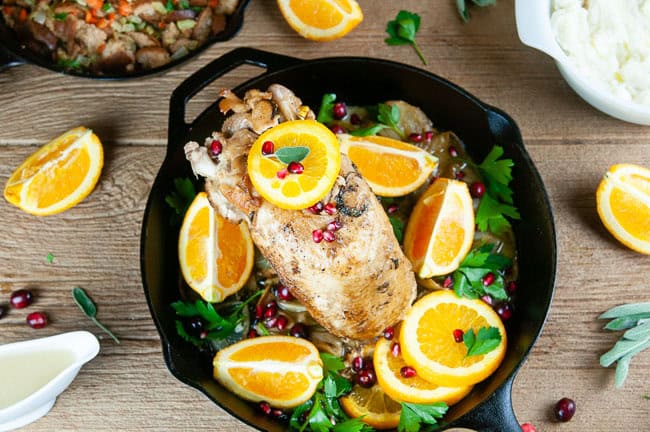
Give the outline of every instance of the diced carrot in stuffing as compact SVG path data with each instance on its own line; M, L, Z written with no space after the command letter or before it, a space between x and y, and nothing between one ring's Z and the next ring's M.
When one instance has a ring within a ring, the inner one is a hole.
M26 21L28 17L28 13L26 9L22 8L21 7L18 17L20 21Z
M208 5L210 7L214 9L219 5L219 0L209 0Z
M102 43L97 49L97 52L100 54L104 51L106 47L106 43Z
M102 1L104 0L86 0L87 5L92 9L98 10L102 8L104 2Z
M118 13L123 16L129 16L132 12L132 7L130 3L129 3L125 0L121 0L119 5L118 8Z

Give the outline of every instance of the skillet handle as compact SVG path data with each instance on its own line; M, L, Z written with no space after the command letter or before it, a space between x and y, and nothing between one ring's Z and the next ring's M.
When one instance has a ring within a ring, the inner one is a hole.
M234 69L245 64L258 66L270 72L284 68L302 61L296 58L244 47L235 49L225 54L194 73L177 87L172 94L170 101L170 107L168 141L168 153L186 136L192 125L185 122L185 116L186 106L193 96L217 79Z
M13 56L0 44L0 71L6 68L17 65L22 64L19 60Z

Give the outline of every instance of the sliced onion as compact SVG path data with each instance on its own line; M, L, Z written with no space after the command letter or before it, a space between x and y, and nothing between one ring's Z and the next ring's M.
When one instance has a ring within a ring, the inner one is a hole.
M189 53L188 49L186 47L182 46L177 51L173 53L170 57L171 60L176 60L181 58L185 56Z
M37 10L31 15L31 19L37 23L43 25L45 22L47 17L44 11L40 9L38 10Z

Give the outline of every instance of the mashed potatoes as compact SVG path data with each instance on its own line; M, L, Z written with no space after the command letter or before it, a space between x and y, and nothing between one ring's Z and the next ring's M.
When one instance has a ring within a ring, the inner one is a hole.
M553 0L551 23L558 43L587 79L603 89L622 99L650 106L650 0Z

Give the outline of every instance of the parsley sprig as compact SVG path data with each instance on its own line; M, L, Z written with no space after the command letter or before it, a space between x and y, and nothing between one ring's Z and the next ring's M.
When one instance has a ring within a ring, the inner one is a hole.
M467 357L487 354L497 348L501 342L502 337L497 327L481 327L476 334L472 328L463 333L463 341L467 349Z
M505 289L505 283L503 275L504 271L512 265L512 261L507 257L501 254L493 253L494 245L488 243L471 250L461 263L458 269L452 274L454 290L458 296L474 299L478 298L486 294L497 300L508 300L508 295ZM487 286L484 285L482 280L484 276L490 272L494 274L495 278L493 282Z
M461 18L465 23L469 22L470 18L469 12L467 8L466 0L456 0L457 9L459 14ZM496 0L471 0L473 4L474 4L480 7L492 6L496 4Z
M411 45L414 49L424 65L427 65L427 62L415 39L415 37L419 29L421 19L419 15L405 10L400 10L395 19L387 23L386 32L390 36L384 40L389 45Z
M400 417L400 421L398 425L398 432L419 432L422 424L434 426L438 424L438 420L444 416L448 409L447 403L439 402L438 403L428 404L401 403L402 407L402 411Z
M174 185L174 189L172 192L165 196L165 201L174 211L170 220L170 224L175 225L180 225L187 210L197 194L194 184L189 178L177 178L173 180Z

